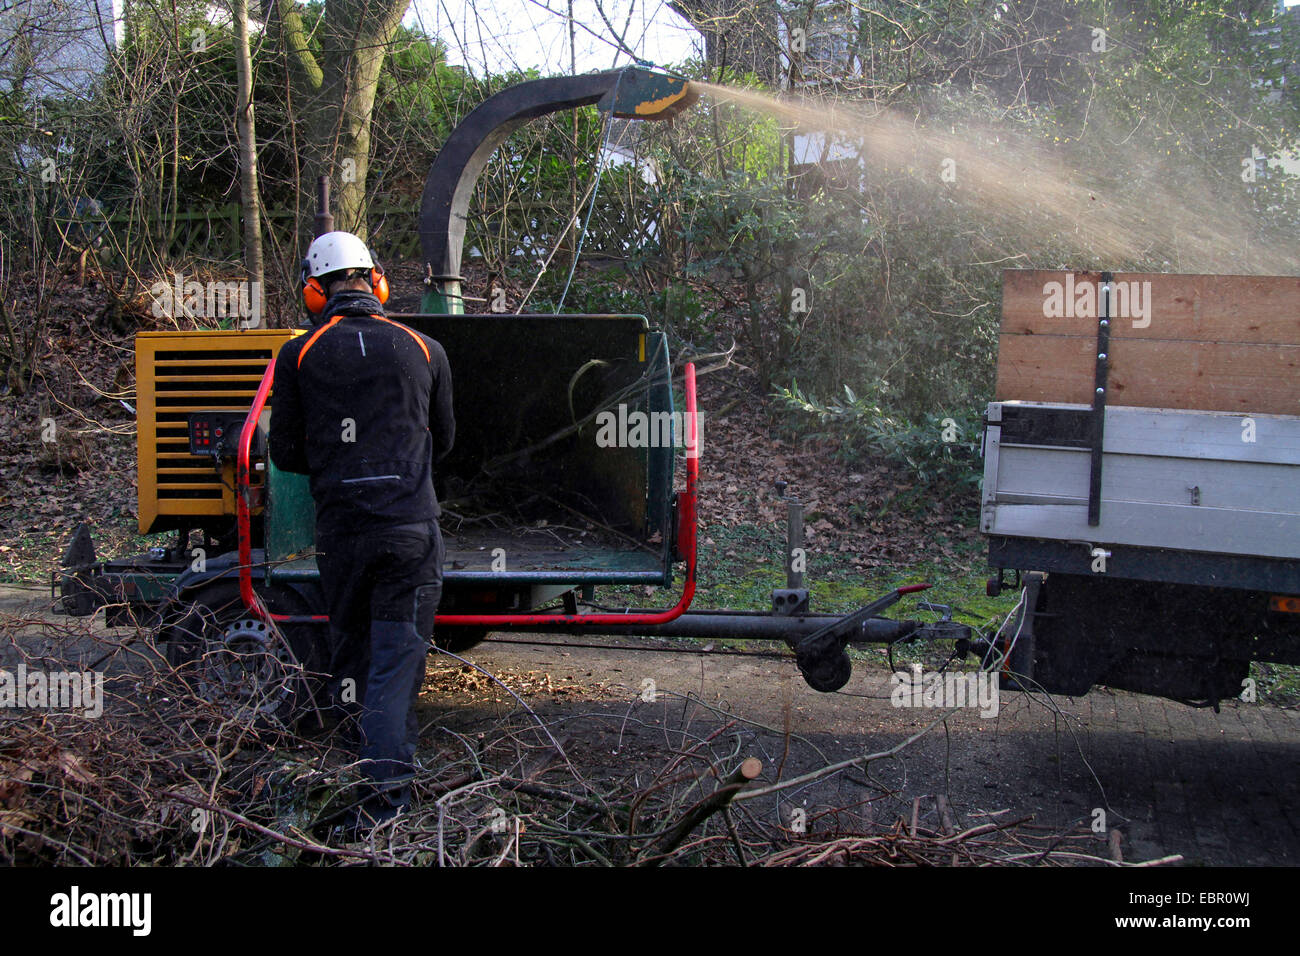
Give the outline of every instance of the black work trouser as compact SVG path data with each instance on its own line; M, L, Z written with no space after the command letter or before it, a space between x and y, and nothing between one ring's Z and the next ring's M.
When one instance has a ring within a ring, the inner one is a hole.
M339 698L343 713L359 711L360 756L364 773L375 783L372 805L405 806L409 801L409 779L419 735L414 706L425 674L426 658L442 589L444 545L436 519L413 524L377 528L356 534L317 534L318 565L330 616L329 669L337 695L351 690L359 707L348 707L346 695Z

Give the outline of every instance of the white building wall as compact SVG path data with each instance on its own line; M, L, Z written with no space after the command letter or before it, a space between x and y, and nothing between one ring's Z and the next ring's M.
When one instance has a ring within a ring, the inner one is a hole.
M16 77L22 77L26 89L32 96L53 96L84 91L107 64L110 52L121 48L125 37L124 0L0 0L0 88L11 89Z

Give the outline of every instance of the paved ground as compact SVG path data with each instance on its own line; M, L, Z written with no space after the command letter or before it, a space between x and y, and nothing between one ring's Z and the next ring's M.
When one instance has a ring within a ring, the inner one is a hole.
M1081 699L1058 698L1056 713L1044 701L1013 692L1002 693L996 719L964 711L911 747L907 759L882 765L874 778L897 791L899 806L910 806L913 796L946 793L959 813L1010 811L1056 827L1092 821L1097 808L1107 811L1107 822L1122 829L1125 859L1152 859L1180 853L1190 865L1300 864L1300 712L1259 704L1227 703L1218 714L1146 696L1100 689ZM831 759L886 749L933 721L936 711L892 707L888 670L882 665L857 669L845 693L823 695L808 689L789 660L499 643L490 641L471 652L475 662L490 669L544 669L555 677L579 681L600 678L624 685L629 702L650 678L661 693L686 694L780 728L788 701L791 731L817 743ZM674 696L657 717L666 727L681 719L679 698ZM647 718L655 713L654 705L641 705Z
M1125 859L1152 859L1180 853L1188 864L1300 864L1300 710L1232 701L1219 714L1145 696L1099 689L1083 698L1047 701L1012 692L1002 693L998 716L985 719L972 710L962 711L909 748L902 758L873 765L871 779L849 784L885 788L895 815L921 795L932 814L934 794L947 794L961 824L998 810L1064 829L1090 822L1099 808L1122 833ZM559 637L537 636L538 643L488 642L468 654L479 665L493 671L542 674L569 687L564 696L519 690L537 710L566 718L588 751L625 752L640 744L647 756L687 720L701 726L726 711L801 736L807 741L784 775L817 765L806 761L815 746L826 761L887 749L933 721L936 711L891 706L889 674L883 662L859 666L845 692L823 696L806 687L790 659L703 654L688 646L656 644L660 651L582 648ZM437 670L459 666L435 661L421 706L425 724L465 727L496 719L504 706L455 699L440 692ZM3 615L41 606L41 592L0 587L0 665L14 628ZM58 631L28 631L23 644L30 654L36 639L51 646L61 641ZM659 693L654 704L641 699L648 679ZM781 752L780 734L759 745Z

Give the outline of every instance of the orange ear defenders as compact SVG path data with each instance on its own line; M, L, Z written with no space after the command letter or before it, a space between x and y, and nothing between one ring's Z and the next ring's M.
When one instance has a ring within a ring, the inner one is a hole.
M304 303L309 312L313 314L318 314L322 312L328 299L327 293L317 278L310 275L310 262L305 258L302 263L301 278L301 292Z
M324 309L329 297L319 279L310 275L310 263L305 259L302 264L301 291L305 307L313 314L320 314ZM389 286L383 266L376 265L370 271L369 280L373 293L382 306L388 300L390 293Z
M388 283L385 272L382 266L376 265L370 270L370 283L374 294L380 303L383 304L388 300L390 292Z

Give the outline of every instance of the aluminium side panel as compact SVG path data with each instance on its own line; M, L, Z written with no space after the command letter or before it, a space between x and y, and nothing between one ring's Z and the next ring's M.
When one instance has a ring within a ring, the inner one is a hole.
M1088 412L1087 406L1006 402L989 405L980 527L987 535L1283 559L1300 559L1300 418L1280 415L1244 416L1226 413L1112 406L1106 410L1100 525L1088 525L1089 451L1077 425Z

